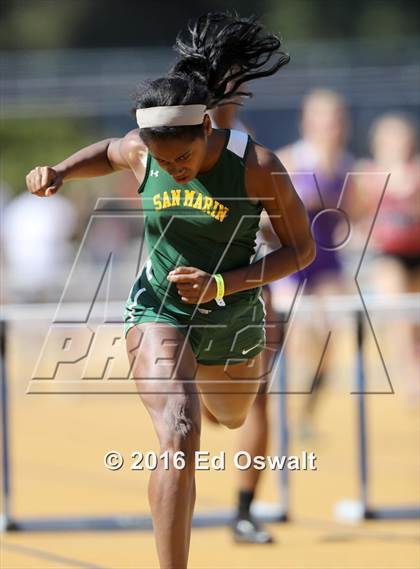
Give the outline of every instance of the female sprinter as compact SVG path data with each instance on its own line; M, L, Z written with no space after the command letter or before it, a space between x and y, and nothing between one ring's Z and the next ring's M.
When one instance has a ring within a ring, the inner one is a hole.
M163 463L150 475L149 496L160 567L182 569L187 566L195 494L194 457L199 447L201 422L199 397L219 422L232 429L242 424L257 394L263 375L261 358L265 343L262 285L290 274L310 263L314 259L315 247L305 210L281 164L274 154L239 131L213 129L207 110L239 94L238 88L243 82L273 74L290 59L279 50L281 44L277 37L266 32L257 20L217 13L200 17L189 30L189 39L177 39L176 48L181 57L167 76L149 82L138 91L136 116L139 127L120 139L108 139L84 148L54 167L37 167L27 175L27 185L30 192L40 196L52 196L66 180L104 175L122 169L132 169L139 181L145 218L145 238L150 258L135 281L126 304L125 327L128 355L139 394L151 417L163 452L173 455L183 452L185 468L165 468ZM249 263L254 253L255 236L264 207L283 246L253 264ZM270 56L275 56L275 62L267 68ZM173 360L174 345L179 347Z

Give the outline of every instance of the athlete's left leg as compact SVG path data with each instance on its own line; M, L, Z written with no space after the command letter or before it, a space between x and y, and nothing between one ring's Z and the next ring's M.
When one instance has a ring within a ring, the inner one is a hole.
M259 391L260 385L265 378L262 351L254 357L240 363L220 365L209 365L199 364L195 378L197 386L204 404L217 421L230 428L238 428L243 424L250 409Z

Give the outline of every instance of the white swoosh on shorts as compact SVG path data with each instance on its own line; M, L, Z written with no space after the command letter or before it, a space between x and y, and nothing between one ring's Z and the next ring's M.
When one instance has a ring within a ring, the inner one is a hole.
M246 349L243 349L242 352L243 355L247 354L247 353L256 347L257 347L261 344L259 343L255 345L250 348Z

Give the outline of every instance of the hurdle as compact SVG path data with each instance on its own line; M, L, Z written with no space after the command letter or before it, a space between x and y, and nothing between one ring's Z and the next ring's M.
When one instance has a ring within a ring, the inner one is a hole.
M79 303L58 306L50 304L38 305L13 305L3 306L0 315L0 355L1 359L0 380L0 395L2 452L1 456L2 468L2 485L1 489L3 506L0 521L0 531L7 532L29 531L35 532L95 531L153 530L152 520L149 514L140 515L115 514L95 516L16 517L13 512L13 488L12 479L13 465L8 388L7 351L8 325L12 320L45 320L49 322L57 322L57 314L61 321L75 322L75 314L88 313L89 317L84 323L98 320L97 316L91 314L89 309L86 313L86 305ZM284 522L288 520L288 497L289 487L286 473L281 480L279 488L282 493L282 500L273 503L255 502L252 511L258 521L265 523ZM230 508L211 511L195 512L192 524L194 528L203 528L225 526L232 524L236 512ZM111 302L105 304L97 302L94 307L102 314L108 314L104 321L122 325L121 314L121 303ZM280 415L280 435L278 442L280 455L287 454L288 444L288 434L285 415ZM280 392L286 392L286 367L282 366L278 379ZM284 401L280 408L285 408Z
M359 455L358 470L360 497L359 501L353 502L345 499L337 504L335 510L337 518L344 521L355 521L359 519L372 520L407 520L420 518L420 506L404 505L392 507L388 506L380 506L374 507L370 504L369 495L369 472L367 418L367 405L366 396L371 394L366 393L366 380L364 358L365 320L366 314L359 309L356 313L356 336L357 344L356 367L356 389L355 393L357 402L357 432ZM414 315L419 306L417 297L417 305L413 305Z
M356 364L355 369L357 417L356 429L358 446L358 476L360 501L343 500L336 504L335 513L338 519L347 521L374 520L416 519L420 517L420 507L411 505L372 507L369 500L368 436L366 422L367 407L365 398L373 393L366 392L364 352L366 319L371 325L368 311L363 308L369 305L369 311L388 317L398 315L411 320L418 319L419 297L415 294L403 294L392 301L387 297L370 296L363 300L358 296L332 296L327 298L324 307L330 313L349 318L353 321L356 335ZM1 319L1 374L2 450L2 467L3 475L2 486L3 512L0 527L5 531L56 531L89 530L152 530L151 518L147 515L122 515L15 519L11 506L11 469L8 396L6 355L7 321L16 318L45 318L45 306L31 307L27 305L7 308ZM287 469L279 470L279 488L282 501L274 504L254 503L252 512L260 522L284 522L290 520L289 505L289 482ZM280 435L278 441L280 455L287 455L289 438L287 422L287 359L285 347L286 341L276 359L279 369L277 377L279 388ZM216 527L230 524L235 513L227 509L210 512L197 512L193 519L193 527ZM317 298L306 296L297 300L296 318L310 319L317 304ZM290 307L281 299L277 299L274 308L278 314L290 312ZM68 316L75 314L75 307L70 307L67 311ZM119 315L120 305L113 307ZM50 305L49 310L52 314L54 307Z
M404 316L407 320L418 321L420 316L420 296L414 293L398 294L394 298L377 295L367 295L363 298L357 295L335 296L331 295L324 300L323 306L326 311L341 318L349 318L353 323L356 338L355 371L355 391L351 393L356 397L357 414L356 431L356 436L358 448L358 462L357 466L359 494L359 500L342 500L337 503L334 510L336 518L341 521L352 522L362 520L411 520L420 518L420 505L381 506L373 507L370 502L369 495L369 474L367 412L367 397L378 393L366 391L366 369L364 357L364 351L366 335L366 322L368 322L373 334L374 332L370 317L370 313L375 313L377 317L388 318ZM295 318L310 320L317 303L316 297L306 296L295 300L297 305ZM280 297L275 304L274 308L278 311L287 309L285 302ZM389 394L394 393L390 384ZM378 349L379 347L375 335L373 335ZM286 365L285 357L281 365Z

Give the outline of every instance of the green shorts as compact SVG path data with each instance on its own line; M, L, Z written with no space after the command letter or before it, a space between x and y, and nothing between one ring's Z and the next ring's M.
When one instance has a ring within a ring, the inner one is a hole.
M225 306L221 309L212 311L207 314L201 313L197 310L195 315L191 317L187 312L184 316L174 312L159 299L147 277L144 269L133 286L125 306L124 321L124 331L125 337L132 327L145 322L163 323L177 327L188 340L198 363L208 365L220 365L240 363L255 356L266 347L265 322L266 312L262 292L255 297L255 301L241 300Z

